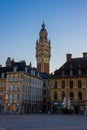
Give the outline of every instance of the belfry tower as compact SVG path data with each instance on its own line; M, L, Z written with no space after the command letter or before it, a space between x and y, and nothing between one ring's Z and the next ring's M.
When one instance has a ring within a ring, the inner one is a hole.
M49 74L50 72L50 63L51 51L50 40L48 40L48 34L46 28L45 30L45 25L43 21L42 27L39 34L39 40L36 41L36 54L37 66L37 70L40 72L45 72Z

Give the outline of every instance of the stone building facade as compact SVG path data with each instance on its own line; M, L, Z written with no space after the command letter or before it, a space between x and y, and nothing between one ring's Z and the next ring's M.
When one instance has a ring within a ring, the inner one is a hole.
M75 113L83 113L86 108L87 110L87 53L83 53L83 57L77 58L72 58L72 54L67 54L66 59L67 57L67 61L57 70L54 73L51 77L51 111L56 112L57 112L61 109L68 108L66 109L70 109Z
M0 70L0 100L1 102L0 107L1 113L34 113L38 111L42 111L42 93L43 81L36 69L31 66L31 64L27 66L25 61L16 62L12 59L11 61L11 58L8 58L6 62L6 67L1 67Z

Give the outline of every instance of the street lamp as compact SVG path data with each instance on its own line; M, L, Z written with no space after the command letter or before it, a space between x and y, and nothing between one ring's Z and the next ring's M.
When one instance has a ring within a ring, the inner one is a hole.
M11 112L11 107L12 103L11 105L12 101L10 101L10 114Z

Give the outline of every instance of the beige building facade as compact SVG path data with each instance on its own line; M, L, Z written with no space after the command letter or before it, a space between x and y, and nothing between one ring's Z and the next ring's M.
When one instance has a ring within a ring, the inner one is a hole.
M83 113L87 108L87 59L86 55L87 53L83 53L83 57L79 58L72 58L72 56L71 54L67 54L67 60L64 64L64 65L60 67L60 69L55 71L54 75L52 75L51 80L51 110L55 112L59 111L59 109L63 109L65 108L70 109L75 113Z

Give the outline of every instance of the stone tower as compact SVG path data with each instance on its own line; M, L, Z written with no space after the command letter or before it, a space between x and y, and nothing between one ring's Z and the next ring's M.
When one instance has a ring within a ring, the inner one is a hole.
M50 40L48 40L48 34L46 28L45 30L45 25L43 21L42 27L39 34L39 40L36 41L36 56L37 66L37 70L40 72L45 72L49 74L50 72L50 63L51 51Z

